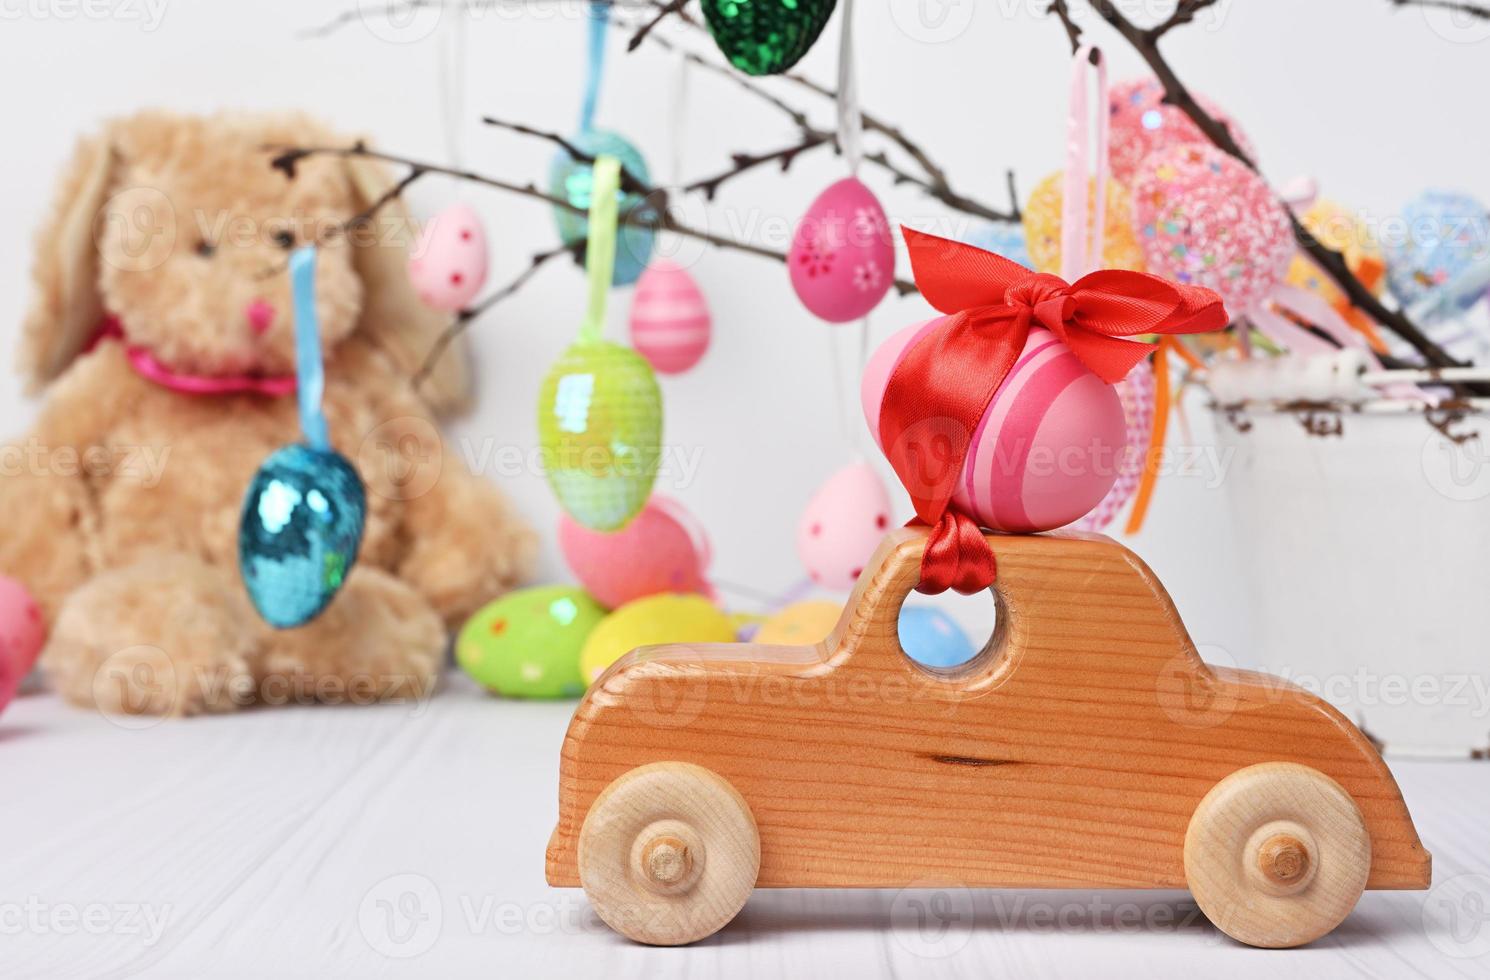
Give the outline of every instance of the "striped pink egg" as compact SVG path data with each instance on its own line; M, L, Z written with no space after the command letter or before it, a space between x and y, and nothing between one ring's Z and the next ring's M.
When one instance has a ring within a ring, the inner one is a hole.
M1090 372L1059 338L1043 328L1035 328L1011 371L995 393L976 429L952 504L989 529L1022 533L1053 529L1077 521L1100 502L1116 480L1126 442L1125 415L1115 389ZM866 367L861 386L861 402L873 437L879 442L878 424L881 404L891 373L911 346L943 322L943 316L902 330L879 347Z
M711 318L704 297L691 276L683 267L668 259L657 259L647 266L638 280L630 314L630 330L633 347L659 372L669 374L681 373L694 366L708 349L711 331Z

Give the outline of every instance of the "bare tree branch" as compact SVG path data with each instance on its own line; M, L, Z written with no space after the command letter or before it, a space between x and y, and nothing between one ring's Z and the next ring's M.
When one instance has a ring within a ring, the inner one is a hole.
M654 17L642 25L627 43L627 51L634 51L643 42L660 23L668 17L681 11L689 0L668 0L657 12Z
M1466 2L1455 2L1455 0L1387 0L1391 5L1400 8L1415 7L1444 10L1450 12L1463 14L1473 18L1484 20L1490 20L1490 9Z
M442 165L372 149L360 141L350 146L271 147L277 154L271 165L293 179L299 162L311 156L357 157L444 175L479 185L538 200L580 215L588 214L586 209L541 190L532 183L521 184L459 168ZM620 212L617 223L630 226L648 227L701 241L723 248L750 254L784 263L788 257L785 252L688 225L678 220L667 209L654 207L651 202L661 194L660 190L644 184L642 188L642 201ZM901 295L918 292L913 282L896 280L894 286Z
M769 163L778 162L782 171L787 171L798 155L817 146L830 145L835 141L831 133L810 132L799 141L783 148L758 154L738 153L732 155L732 166L711 177L695 180L683 186L684 192L701 192L708 201L713 199L719 187L725 182L756 167Z

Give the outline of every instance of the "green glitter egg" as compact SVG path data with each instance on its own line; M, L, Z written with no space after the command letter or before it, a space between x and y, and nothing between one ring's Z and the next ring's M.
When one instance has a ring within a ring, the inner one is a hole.
M701 0L706 22L718 46L730 63L743 72L757 76L784 72L797 63L813 45L833 12L836 0Z
M605 340L579 341L567 349L542 382L539 397L539 436L547 478L562 507L580 524L595 531L614 531L624 526L642 509L651 493L661 454L662 405L659 386L648 362L630 348Z
M484 606L465 623L456 641L456 659L468 675L491 691L508 697L543 699L578 697L587 688L579 667L581 651L591 631L606 615L605 609L579 587L560 585L517 590Z

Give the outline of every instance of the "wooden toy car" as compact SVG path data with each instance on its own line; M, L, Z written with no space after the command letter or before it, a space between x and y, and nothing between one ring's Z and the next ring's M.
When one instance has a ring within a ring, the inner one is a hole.
M559 820L547 850L547 878L553 886L583 886L601 919L635 941L672 945L705 938L732 920L755 887L904 887L931 879L973 887L1188 888L1214 925L1241 942L1273 948L1303 944L1329 932L1351 911L1364 889L1424 889L1432 867L1391 774L1368 739L1335 709L1302 689L1269 676L1202 663L1166 591L1140 559L1108 538L1092 535L996 536L998 625L985 651L953 671L924 668L905 656L897 640L897 611L917 581L925 532L904 529L888 535L860 580L833 635L817 646L675 645L637 649L592 685L575 714L561 751Z

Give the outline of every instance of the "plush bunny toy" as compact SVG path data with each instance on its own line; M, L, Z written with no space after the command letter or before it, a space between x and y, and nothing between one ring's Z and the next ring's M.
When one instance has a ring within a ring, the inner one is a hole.
M299 161L293 177L271 167L275 145L351 145L304 117L224 114L200 118L148 112L112 123L79 145L36 246L35 299L24 326L21 367L46 397L38 423L0 459L0 569L33 591L51 628L42 663L55 687L74 703L130 714L195 714L256 702L359 701L423 695L439 672L449 626L524 577L536 540L499 493L445 450L432 419L466 400L468 383L458 350L446 355L416 391L412 378L449 319L419 304L406 276L408 225L395 200L361 227L343 227L390 187L386 175L362 159L318 156ZM367 487L368 519L358 563L326 612L304 627L276 632L256 617L238 573L237 532L244 492L259 463L276 448L299 439L288 254L309 240L320 244L316 282L327 381L324 401L334 447L355 463Z

